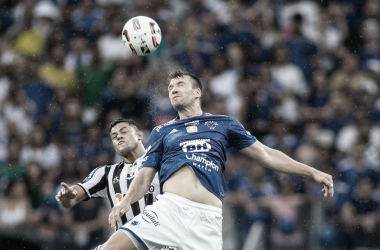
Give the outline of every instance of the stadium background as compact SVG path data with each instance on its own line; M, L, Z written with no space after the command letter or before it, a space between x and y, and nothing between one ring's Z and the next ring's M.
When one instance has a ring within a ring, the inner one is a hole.
M254 135L266 145L281 150L295 159L333 175L335 182L335 197L327 198L322 197L321 187L309 179L275 173L230 150L225 175L229 191L224 201L224 250L256 249L379 249L380 154L380 96L380 0L234 0L140 0L134 1L112 0L0 0L0 249L88 249L106 240L111 233L107 221L109 209L105 202L97 199L81 203L70 210L61 209L54 199L61 181L71 184L81 181L95 166L113 163L120 160L115 154L108 133L108 123L120 116L136 119L142 128L147 141L151 128L173 118L176 114L168 101L165 81L168 70L181 67L200 76L204 85L203 108L206 112L234 116ZM121 43L121 31L125 21L136 15L149 16L157 21L163 33L163 41L156 52L146 57L133 56Z

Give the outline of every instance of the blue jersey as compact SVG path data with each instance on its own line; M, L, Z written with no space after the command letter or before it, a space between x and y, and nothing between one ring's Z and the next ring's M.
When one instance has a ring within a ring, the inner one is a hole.
M204 186L222 201L226 192L226 186L223 175L225 169L226 155L226 150L232 146L239 150L252 145L256 140L236 119L227 116L213 115L204 113L200 116L182 120L177 118L169 122L154 128L149 138L147 152L141 167L154 167L159 171L160 181L160 187L175 172L185 164L191 167L196 176Z

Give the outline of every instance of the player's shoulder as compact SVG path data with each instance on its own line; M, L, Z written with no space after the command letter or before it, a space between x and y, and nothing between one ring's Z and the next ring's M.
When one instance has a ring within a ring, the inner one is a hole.
M90 174L89 175L89 176L95 174L97 172L108 172L113 169L114 169L118 166L124 162L123 161L113 164L109 165L105 165L99 166L92 170Z
M155 133L159 133L160 131L164 131L167 127L168 126L174 123L175 123L176 119L177 118L173 119L163 124L157 126L153 128L152 133L152 134Z
M236 121L236 119L230 116L224 115L217 115L209 113L205 113L204 119L213 119L223 121Z

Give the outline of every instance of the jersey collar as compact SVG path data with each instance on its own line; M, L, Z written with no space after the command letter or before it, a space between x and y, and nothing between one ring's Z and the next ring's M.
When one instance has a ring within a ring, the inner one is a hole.
M180 122L187 121L199 118L204 116L207 114L205 112L201 112L203 113L199 116L194 117L186 119L181 120L179 119L179 115L175 118L175 122Z

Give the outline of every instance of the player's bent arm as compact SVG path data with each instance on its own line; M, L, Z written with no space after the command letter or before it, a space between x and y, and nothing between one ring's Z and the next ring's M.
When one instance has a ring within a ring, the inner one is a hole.
M56 199L61 206L68 209L72 208L74 206L87 198L87 195L81 186L75 185L71 187L71 190L65 189L65 193L61 190L56 197Z
M155 175L157 171L154 167L143 167L139 172L136 178L132 182L129 188L127 193L118 204L113 207L111 212L109 216L109 223L111 227L115 227L117 222L120 222L120 216L127 212L129 210L132 203L136 202L144 196L148 190Z
M325 195L329 194L333 197L333 183L332 176L294 160L283 153L277 150L268 147L264 145L258 141L249 146L240 150L245 155L262 163L264 166L273 170L289 174L294 174L311 177L316 181L324 185L324 189Z

